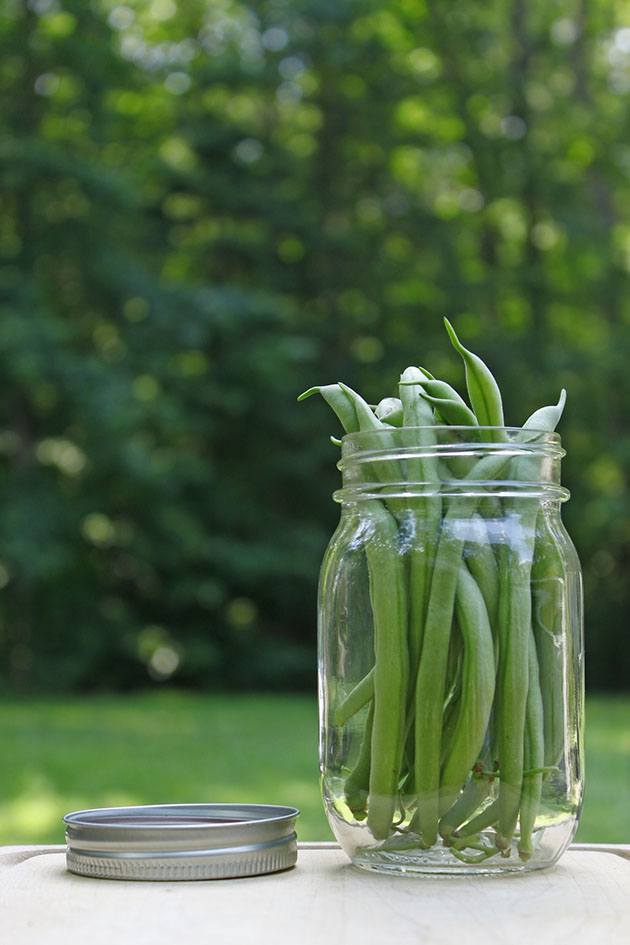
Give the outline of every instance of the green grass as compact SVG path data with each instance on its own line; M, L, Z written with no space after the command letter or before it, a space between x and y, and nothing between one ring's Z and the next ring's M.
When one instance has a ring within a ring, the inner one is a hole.
M586 722L586 788L584 808L577 839L586 842L613 842L630 844L630 698L597 696L587 699Z
M166 802L241 801L295 804L302 810L299 829L301 839L330 839L330 834L320 804L316 756L317 724L315 700L306 696L203 696L169 691L131 696L66 698L57 700L3 701L0 706L0 755L2 763L0 782L0 844L63 842L60 818L67 811L83 807ZM587 717L587 793L579 839L585 841L630 842L630 699L595 697L589 701Z

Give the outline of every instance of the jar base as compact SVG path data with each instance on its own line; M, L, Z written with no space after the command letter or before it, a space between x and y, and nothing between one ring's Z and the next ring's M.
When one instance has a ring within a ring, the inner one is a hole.
M549 868L554 865L558 857L556 852L537 850L531 858L525 861L520 859L516 847L512 849L511 856L505 857L498 854L476 862L459 859L448 846L440 845L427 850L416 848L412 850L373 848L358 848L351 856L351 863L359 869L375 873L404 876L469 875L494 875L519 874Z
M372 859L363 858L359 856L352 859L352 865L360 870L385 875L391 875L404 876L412 878L421 877L433 877L441 875L455 876L482 875L488 876L492 875L499 876L508 874L516 875L538 870L550 868L554 863L521 863L507 864L503 861L495 865L487 864L472 864L447 862L441 863L434 861L430 863L410 862L388 862Z

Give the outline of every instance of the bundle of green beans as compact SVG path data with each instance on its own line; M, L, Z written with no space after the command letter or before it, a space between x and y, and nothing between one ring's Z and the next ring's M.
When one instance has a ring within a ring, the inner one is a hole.
M362 506L372 525L365 547L374 633L374 667L336 707L335 724L339 726L364 718L360 749L345 777L345 802L356 820L365 821L373 837L387 846L428 849L441 841L463 862L479 862L494 855L510 856L514 843L522 860L530 859L544 778L558 763L563 750L562 654L555 641L561 614L562 568L537 497L502 497L480 491L479 483L495 480L537 481L540 459L533 451L499 448L510 443L498 384L484 361L462 345L451 324L444 320L451 343L463 359L469 405L452 386L419 367L409 367L401 374L398 398L386 397L375 408L342 382L308 389L298 399L319 393L336 414L346 434L393 430L397 447L412 448L402 476L396 459L371 463L371 476L384 485L405 479L424 488L406 497L365 498ZM438 426L471 427L471 439L497 445L480 458L460 453L438 460ZM564 390L557 404L539 409L524 423L515 443L535 443L540 434L554 432L565 405ZM445 479L461 487L446 500L440 491ZM490 523L500 538L489 540Z

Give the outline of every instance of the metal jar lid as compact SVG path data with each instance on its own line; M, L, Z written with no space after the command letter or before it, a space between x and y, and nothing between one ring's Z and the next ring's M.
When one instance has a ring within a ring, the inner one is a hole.
M95 809L70 813L65 816L67 849L66 862L69 871L90 877L131 880L197 880L252 876L287 869L295 865L297 858L295 823L299 813L297 808L256 804L175 804Z

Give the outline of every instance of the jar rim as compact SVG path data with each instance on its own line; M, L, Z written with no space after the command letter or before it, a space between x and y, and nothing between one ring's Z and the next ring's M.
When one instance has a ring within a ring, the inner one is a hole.
M393 427L345 434L341 440L341 458L336 466L342 471L351 465L387 459L408 459L433 456L438 457L448 457L457 454L472 456L508 454L536 456L559 460L566 455L559 433L518 427L426 425L413 427ZM418 434L417 440L402 436L414 432ZM425 441L422 433L431 433L429 442Z

